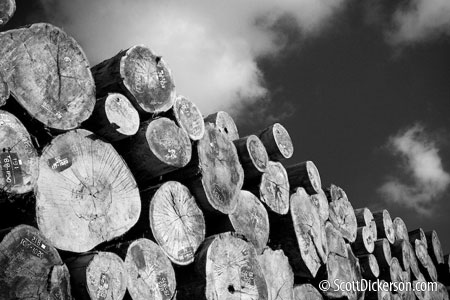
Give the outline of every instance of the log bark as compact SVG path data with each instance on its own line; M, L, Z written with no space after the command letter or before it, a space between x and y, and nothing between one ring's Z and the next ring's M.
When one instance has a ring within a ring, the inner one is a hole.
M270 238L270 245L275 249L282 248L289 260L291 265L296 276L307 278L315 278L320 266L327 261L328 253L328 246L326 237L324 224L321 222L318 211L312 202L309 196L303 188L298 188L296 193L291 196L290 203L291 207L290 212L290 216L283 216L275 214L269 214L271 227Z
M319 214L321 219L323 223L327 222L329 218L329 205L327 197L324 191L321 189L317 194L313 195L311 195L311 199L315 205L319 210Z
M174 121L164 117L143 122L140 127L136 135L117 144L116 147L127 163L137 180L140 187L144 188L154 179L160 176L181 168L187 165L191 159L192 153L192 147L189 138L184 130L177 126Z
M211 124L205 123L205 134L201 140L196 144L191 161L186 167L166 175L161 178L162 181L171 180L179 181L187 186L194 196L205 214L229 214L235 210L237 203L237 197L243 185L243 170L238 158L236 148L232 142L222 133Z
M381 239L377 239L379 240L375 241L375 245L373 254L374 254L381 269L385 268L383 269L389 268L390 264L391 264L392 256L391 249L389 241L385 238Z
M113 57L104 61L93 67L91 70L95 80L97 97L103 97L112 92L120 93L126 96L140 113L147 116L151 113L165 112L171 108L174 102L176 96L174 83L170 69L164 60L147 47L141 45L137 45L125 50L123 50Z
M3 239L0 244L0 288L0 299L34 299L38 300L43 299L71 299L70 290L69 278L67 270L63 267L63 263L57 251L51 244L38 230L33 227L25 225L21 225L12 229Z
M388 211L384 209L385 210L381 210L374 212L373 213L374 218L376 225L378 238L385 238L392 244L394 243L395 239L395 234L394 232L392 220Z
M371 280L374 281L378 278L380 273L380 269L377 261L375 256L372 254L364 254L366 255L358 256L358 257L361 269L362 277L367 280Z
M372 212L366 207L364 208L359 208L354 210L357 221L357 226L360 227L365 226L369 227L372 232L372 237L374 241L378 239L378 237L376 225Z
M172 262L179 265L186 265L194 262L194 255L198 248L205 238L205 220L202 212L196 203L194 198L188 189L183 185L174 181L170 181L163 184L156 192L151 199L143 199L143 201L150 201L149 217L151 230L154 238Z
M257 197L248 191L242 190L238 196L238 203L234 212L229 215L230 222L237 233L244 235L255 248L257 254L261 254L268 241L269 235L269 221L268 214L264 206Z
M106 96L97 100L93 113L87 121L83 123L83 127L93 132L97 135L111 142L116 142L136 134L139 128L140 120L139 114L126 97L117 93L111 93Z
M347 257L347 253L345 240L343 238L341 233L335 227L332 223L326 221L325 226L325 231L329 253L334 253L339 255L343 257Z
M427 251L426 244L422 241L420 239L416 239L414 249L415 247L415 253L419 263L419 267L421 270L421 272L424 276L427 281L437 281L437 271Z
M125 260L125 268L127 275L127 285L128 291L133 300L149 299L164 300L170 300L174 297L176 286L175 272L169 260L159 246L155 243L147 239L142 238L132 242L128 248Z
M203 136L205 132L205 127L202 114L196 105L191 101L184 96L178 95L175 100L174 104L172 108L173 115L175 120L180 127L185 130L191 140L195 141L200 140Z
M256 251L252 245L241 238L236 234L228 232L208 237L196 254L195 262L197 277L201 280L179 288L177 297L180 299L231 299L268 299L268 291L265 279L261 268L258 262Z
M240 162L243 168L244 172L244 178L245 182L253 183L257 180L261 178L262 174L267 170L269 162L267 152L264 146L261 141L257 136L253 135L248 136L232 141L236 147Z
M370 227L364 226L362 227L358 227L357 232L357 236L355 242L351 244L352 246L353 251L358 255L369 254L373 252L375 247L374 240L372 235L373 233Z
M13 115L0 109L0 189L11 197L17 194L23 194L31 192L35 187L39 171L39 160L37 152L31 140L29 133L22 123Z
M350 202L347 197L346 193L339 187L332 184L329 188L325 189L325 192L329 201L329 219L332 224L340 231L344 239L352 243L356 240L357 230L357 222L355 214L352 206Z
M267 284L268 294L268 300L293 300L294 294L293 288L294 284L294 274L287 258L284 254L282 250L273 250L269 248L265 248L262 254L258 256L258 260ZM301 293L302 296L306 296L306 293Z
M450 265L449 254L448 254L444 256L444 263L437 266L438 276L439 281L443 283L448 286L450 286Z
M8 22L13 16L16 10L16 5L15 0L0 0L0 28L8 23Z
M2 73L0 71L0 107L1 107L6 104L7 101L10 96L10 92L7 83L4 81ZM3 2L1 1L0 1L1 4ZM10 0L13 1L15 0ZM1 12L1 7L0 10Z
M287 167L286 169L288 176L290 185L292 190L298 187L303 187L309 195L319 194L322 189L321 181L319 173L317 168L312 161L307 161L292 165Z
M428 252L434 264L436 265L444 263L444 257L440 241L436 231L432 230L433 231L425 232L427 243Z
M281 161L292 157L294 150L293 144L288 132L281 124L276 123L261 131L257 134L263 143L266 148L270 160L275 161Z
M204 120L205 123L209 123L214 127L220 132L224 134L231 141L235 141L233 140L239 139L239 135L237 127L234 121L231 116L227 113L223 111L220 111L213 114L208 115Z
M396 240L391 246L391 252L393 257L396 257L400 264L404 271L405 270L409 270L410 268L410 260L411 262L410 256L411 252L409 247L408 246L409 242L402 239L400 240Z
M65 260L70 272L71 285L74 291L73 295L78 300L122 300L125 294L127 286L127 278L123 260L115 254L108 252L97 252L93 253L87 253L83 255Z
M40 173L36 188L36 212L37 224L42 232L58 249L75 252L85 252L103 242L108 241L125 233L136 223L139 217L141 208L139 192L132 174L112 146L99 140L91 132L84 130L76 130L58 136L44 150L40 158Z
M89 70L89 63L84 53L76 41L58 28L46 23L41 23L0 33L0 42L2 46L0 53L1 60L0 69L4 70L4 78L15 100L27 111L30 116L50 128L60 130L68 130L76 128L91 115L95 104L95 87L93 77Z
M402 240L409 241L409 237L408 232L406 225L403 220L399 217L395 217L393 221L393 226L395 238L395 240Z
M293 290L294 292L294 298L292 299L299 300L323 300L323 298L319 291L312 285L310 284L299 284L301 285L296 285Z
M415 240L418 239L420 239L424 244L426 248L428 245L425 233L422 228L418 228L409 232L408 233L410 243L414 246L415 244Z

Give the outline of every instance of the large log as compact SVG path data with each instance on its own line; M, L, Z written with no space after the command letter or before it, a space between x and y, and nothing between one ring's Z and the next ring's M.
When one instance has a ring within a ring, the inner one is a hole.
M44 149L40 159L40 173L36 188L36 212L37 224L42 232L58 249L75 252L83 252L91 249L104 241L108 241L125 233L136 223L139 217L141 208L139 192L133 176L124 162L112 146L99 140L91 132L84 130L75 130L58 136Z
M239 138L239 135L237 127L234 121L231 116L227 113L223 111L220 111L213 114L208 115L204 120L205 123L209 123L214 127L220 132L224 134L231 141L233 141Z
M28 299L32 300L49 299L55 299L68 300L72 299L70 293L69 275L57 251L43 235L38 230L33 227L25 225L20 225L9 231L4 237L0 244L0 299Z
M192 153L192 147L188 135L170 119L163 117L143 122L135 135L117 144L116 147L127 163L133 173L141 188L145 188L151 180L187 165L191 159Z
M362 227L358 227L356 240L351 244L353 251L358 255L369 254L373 252L375 246L374 242L373 233L370 227L364 226Z
M375 256L372 254L367 254L358 257L361 269L362 277L367 280L371 280L374 281L378 278L380 273L380 269L377 261Z
M125 260L125 268L127 275L127 287L132 299L137 300L151 299L160 300L169 300L173 298L176 290L176 284L175 273L170 261L158 245L150 240L142 238L131 243L128 248Z
M321 220L317 209L312 202L309 196L303 188L298 188L296 193L293 194L290 199L290 215L285 216L274 214L269 214L271 224L270 239L270 245L275 249L282 248L289 260L291 265L296 276L308 278L315 278L320 266L327 261L328 251L328 246L325 231L325 226Z
M426 245L422 240L418 239L415 240L414 248L416 256L418 260L421 271L427 281L437 281L437 271L427 251Z
M318 279L327 280L330 285L329 289L323 291L324 295L329 299L341 299L349 296L346 289L339 289L341 283L351 282L350 274L352 274L351 265L346 252L344 257L334 252L330 252L328 256L327 263L323 269L317 274Z
M421 274L421 273L416 255L414 249L407 239L406 241L405 239L405 244L409 252L409 263L410 269L412 274L411 275L412 279L418 279Z
M323 298L321 294L313 285L309 284L299 284L301 285L295 285L293 291L295 300L323 300ZM284 299L286 298L281 298Z
M411 245L415 246L415 240L419 239L420 240L424 243L425 247L428 247L428 245L425 233L422 228L419 228L408 232L408 234Z
M374 241L378 239L376 224L374 220L372 212L366 207L364 208L359 208L354 210L357 221L357 226L359 227L366 226L370 228L372 232L372 237Z
M344 238L345 239L350 242L354 242L356 240L357 230L357 222L355 214L352 206L346 194L343 189L337 186L332 184L329 188L325 189L325 192L329 201L329 219L332 224L339 230Z
M343 238L341 233L335 227L331 222L326 222L325 225L325 235L327 240L327 244L329 253L334 253L339 255L343 257L347 257L347 253L345 240Z
M434 264L436 265L444 263L444 257L440 241L436 231L432 230L433 231L425 232L425 234L427 242L427 246L428 252Z
M272 125L261 131L257 134L263 143L266 148L270 160L279 161L287 159L292 157L294 150L293 144L288 132L280 123L276 123Z
M266 280L268 291L268 300L288 300L299 299L294 297L293 291L294 279L294 274L287 258L284 254L282 250L273 250L269 248L265 248L262 254L258 256L258 261ZM300 295L306 296L305 292Z
M286 169L288 176L291 189L293 190L298 187L303 187L309 195L319 194L322 189L321 181L319 173L317 168L312 161L307 161L288 166Z
M242 190L238 196L238 203L234 212L229 215L230 222L237 233L244 235L255 248L257 254L261 254L268 241L269 235L269 220L267 212L264 206L257 197L248 191Z
M2 191L12 196L16 194L22 194L32 192L36 184L39 171L39 160L37 152L31 140L29 133L22 123L13 115L0 109L0 187Z
M0 107L6 104L7 101L10 96L10 92L7 83L4 81L2 73L0 71ZM3 2L0 0L0 4L1 3ZM11 0L13 1L15 0Z
M410 255L411 255L410 247L408 245L409 243L410 242L402 239L400 240L396 240L391 246L391 253L393 257L396 257L400 264L404 271L405 270L409 270L411 261Z
M360 265L359 260L354 254L350 245L347 244L347 254L350 266L349 282L355 283L357 282L361 283L363 279L361 272L361 268ZM358 288L354 289L349 290L351 291L347 291L347 298L350 300L354 299L355 300L363 300L365 295L365 293L364 289L356 287Z
M96 252L92 253L87 253L80 256L65 260L70 272L71 285L73 289L73 295L78 300L122 300L125 294L127 286L127 277L123 261L120 257L113 253L107 252Z
M250 135L233 141L236 147L240 162L243 168L244 172L244 181L253 183L256 180L261 178L262 174L267 170L269 159L266 150L260 139L254 135Z
M196 255L195 262L197 278L201 280L179 288L177 296L178 299L196 300L205 299L211 300L214 299L259 299L264 300L268 299L268 292L265 278L261 268L258 262L256 251L252 245L241 238L236 234L228 232L208 237L202 245Z
M391 283L395 283L397 284L402 281L403 272L400 264L397 258L396 257L392 257L389 268L381 268L379 278Z
M186 265L194 262L194 255L196 251L205 238L205 222L203 214L189 190L183 185L174 181L170 181L163 184L156 192L151 199L143 199L143 201L150 201L149 216L151 230L155 239L172 262L179 265Z
M96 93L98 98L106 96L109 92L116 92L125 95L133 104L138 111L144 114L163 112L169 110L172 106L176 96L174 82L169 68L163 59L146 46L136 45L126 50L120 51L117 55L98 64L91 69L94 76L96 87Z
M391 264L392 256L391 249L389 241L385 238L381 239L379 239L375 241L375 245L373 254L374 254L381 269L382 268L389 268L390 264Z
M205 128L202 114L196 105L191 101L184 96L178 95L175 100L173 106L169 111L168 115L172 115L171 116L181 128L185 130L191 140L195 141L200 140L203 136L205 132Z
M16 5L15 0L0 0L0 28L8 23L8 22L13 16L16 10Z
M139 114L126 97L118 93L111 93L104 97L97 100L93 113L87 121L83 123L83 127L93 132L97 135L111 142L115 142L136 134L139 128L140 120Z
M394 243L395 239L395 232L394 232L392 220L388 211L384 209L374 212L373 213L374 218L376 225L378 238L385 238L392 244Z
M316 206L317 206L319 210L319 214L322 221L324 224L329 218L329 205L327 197L325 193L321 188L320 190L317 194L311 195L311 199Z
M191 162L186 167L166 175L161 178L164 181L169 179L179 181L186 185L195 197L202 209L206 213L216 213L228 214L234 211L236 207L238 194L242 187L244 178L243 170L238 158L236 148L232 142L222 133L211 124L205 123L205 135L196 144Z
M438 276L439 281L443 283L448 286L450 286L450 265L449 254L448 254L444 256L444 263L437 266Z
M0 42L2 46L0 50L0 69L4 70L4 79L15 99L30 116L50 128L61 130L67 130L76 128L91 115L95 104L95 87L93 78L89 70L88 60L77 42L60 29L52 25L44 23L41 23L0 33Z

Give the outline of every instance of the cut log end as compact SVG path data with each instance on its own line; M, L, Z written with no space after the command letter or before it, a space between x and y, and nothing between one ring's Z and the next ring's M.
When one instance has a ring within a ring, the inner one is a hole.
M256 135L250 135L233 141L236 147L240 161L244 169L245 174L247 180L250 180L259 175L267 170L268 162L269 162L267 152L264 146L261 141ZM252 178L247 178L248 176Z
M294 150L293 144L288 132L281 124L276 123L271 126L265 129L258 134L265 147L271 160L276 161L284 160L292 157Z
M72 289L70 283L70 275L66 265L55 265L52 270L50 275L49 286L49 292L50 296L49 299L73 300L71 291Z
M291 188L302 187L311 195L317 194L322 191L321 181L319 173L317 168L312 161L308 161L300 163L287 167L286 170L288 175Z
M235 141L233 140L239 139L239 135L237 127L234 121L231 116L227 113L223 111L219 111L219 112L209 115L204 119L205 123L210 123L229 138L230 141Z
M179 265L187 265L194 261L194 255L200 245L205 237L205 222L203 214L197 205L194 198L185 186L175 181L169 181L162 185L153 196L151 200L149 213L151 230L155 239L172 262Z
M406 225L403 220L399 217L395 217L393 221L393 227L395 236L395 240L402 240L409 241L408 231Z
M295 285L293 290L294 292L294 298L292 299L299 300L323 300L323 298L319 291L312 285L310 284L303 284L299 285ZM276 298L272 298L270 299L274 299Z
M354 210L343 189L335 185L332 185L325 191L330 202L329 205L329 218L331 222L341 233L344 238L348 241L352 243L356 240L357 232L357 221Z
M380 273L380 269L376 258L373 254L366 254L368 255L363 255L358 257L359 259L361 270L362 275L364 279L371 280L375 280L379 277Z
M426 232L425 234L428 245L428 250L429 254L435 265L442 264L444 263L444 257L441 244L438 236L436 230L431 230L433 231Z
M7 101L10 95L10 92L7 84L3 79L3 77L1 73L0 74L0 107L6 104ZM0 4L2 1L0 0ZM0 10L1 12L1 8ZM0 26L1 28L1 24Z
M32 143L30 135L22 123L13 115L5 111L0 110L0 189L10 195L27 193L32 191L35 187L39 171L39 160L37 152Z
M392 256L391 249L389 241L385 238L381 239L379 239L375 241L375 245L373 254L374 254L381 269L382 268L389 268L390 264L391 264Z
M289 209L289 193L290 189L289 182L286 171L282 164L277 162L269 162L267 170L262 176L259 190L260 194L260 198L273 212L284 215L288 213Z
M369 254L373 252L375 246L374 242L373 233L370 227L365 226L363 227L358 227L357 231L357 235L356 239L354 243L352 243L353 251L358 254Z
M30 115L48 127L60 130L68 130L76 128L91 115L95 105L95 86L87 58L78 44L74 39L55 26L43 22L26 27L12 30L0 34L2 46L0 54L4 59L1 67L6 70L4 78L15 99Z
M16 5L15 0L0 0L0 28L8 23L8 22L13 16L16 10Z
M408 234L411 245L415 246L415 240L419 239L420 240L423 242L425 247L426 247L427 249L428 245L427 239L425 233L422 228L419 228L408 232Z
M393 226L392 220L388 211L384 209L384 210L377 211L373 213L374 219L376 223L377 231L379 239L380 238L386 238L392 245L395 241L395 234Z
M110 240L123 234L137 222L140 214L140 196L133 176L121 158L110 145L98 140L91 132L84 130L76 130L58 136L43 151L40 161L40 173L36 188L36 211L38 227L58 249L75 252L83 252L91 249L102 242Z
M182 96L177 96L173 106L173 111L178 124L182 128L186 131L191 140L200 140L203 136L205 132L205 128L203 118L201 112L193 102Z
M322 221L324 224L329 218L329 204L326 195L321 188L320 190L317 194L311 195L311 199L315 205L319 210L319 214Z
M265 208L258 198L250 192L242 190L238 196L238 203L234 212L229 215L229 218L233 227L236 232L245 236L254 246L258 254L260 254L267 243L269 236L269 220L267 212Z
M130 244L125 259L125 268L128 276L127 287L132 299L146 299L169 300L174 297L176 287L175 272L169 260L157 244L147 239L139 239Z

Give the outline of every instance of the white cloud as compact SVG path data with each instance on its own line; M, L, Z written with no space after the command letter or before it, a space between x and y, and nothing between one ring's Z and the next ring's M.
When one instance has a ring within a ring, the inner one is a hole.
M450 0L411 0L406 7L399 8L393 15L394 29L389 35L389 41L394 44L406 44L419 42L435 38L441 35L450 35Z
M434 207L435 202L446 192L450 184L450 174L444 170L441 158L436 143L430 135L426 132L424 126L416 124L394 136L389 139L389 147L393 153L400 156L403 161L402 167L405 172L411 179L411 183L407 184L402 182L397 178L390 178L379 188L379 192L383 195L386 201L392 201L398 204L414 209L420 213L427 215L431 213Z
M285 16L290 16L303 34L317 34L324 24L328 22L335 11L341 7L345 0L252 0L244 1L236 0L220 1L202 0L180 1L136 0L132 1L116 0L72 0L68 1L42 0L46 5L48 13L53 16L55 25L61 26L79 41L92 63L97 63L116 54L119 50L127 48L135 44L145 44L164 57L173 72L177 91L193 100L205 114L220 109L239 108L239 104L248 104L268 97L268 92L264 84L264 77L256 61L261 57L276 55L285 45L285 41L273 30L278 21Z

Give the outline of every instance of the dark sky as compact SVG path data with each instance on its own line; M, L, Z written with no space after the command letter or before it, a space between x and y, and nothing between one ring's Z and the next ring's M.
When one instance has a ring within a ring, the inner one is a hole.
M445 253L450 252L450 237L448 229L450 225L450 201L448 185L445 181L437 193L420 200L431 206L431 213L427 215L419 212L410 205L394 203L377 191L387 179L393 177L405 184L418 189L410 197L435 190L420 187L409 170L406 155L396 154L388 145L389 138L418 124L423 128L422 135L432 149L426 153L440 159L442 172L447 175L450 170L450 79L450 39L448 35L438 35L424 41L400 46L386 42L386 21L399 4L408 1L380 1L382 9L378 13L375 21L368 18L368 1L350 1L333 19L333 23L321 34L306 37L288 18L280 19L275 30L285 39L286 47L276 55L258 56L257 65L264 75L265 85L270 94L271 101L265 104L267 115L255 114L255 103L243 106L239 113L250 118L239 118L237 122L242 136L254 132L276 120L280 121L289 131L294 142L295 155L287 164L313 159L319 169L324 186L334 183L345 189L354 208L366 206L374 210L382 208L388 209L392 217L401 216L410 230L421 227L425 230L436 229L440 237ZM39 1L18 0L17 14L6 29L40 21L53 22L56 17L46 14ZM425 185L434 187L434 179L424 178ZM83 34L68 31L76 37ZM420 173L420 168L414 169Z

